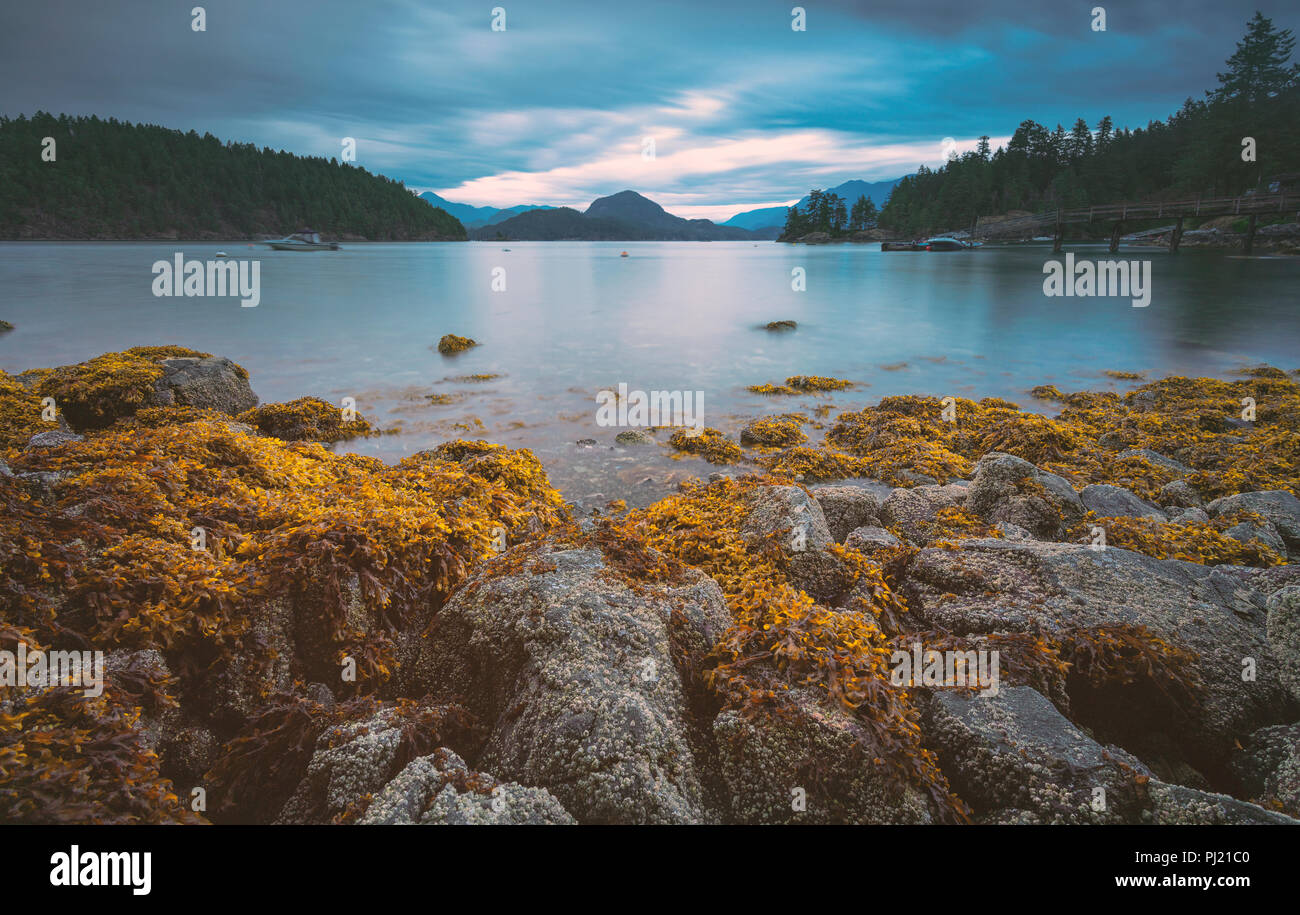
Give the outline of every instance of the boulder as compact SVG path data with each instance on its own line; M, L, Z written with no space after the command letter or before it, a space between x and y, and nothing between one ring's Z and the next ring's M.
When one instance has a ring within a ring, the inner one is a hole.
M1107 484L1093 484L1087 486L1079 493L1079 497L1085 508L1099 517L1122 517L1149 518L1161 521L1167 520L1165 514L1157 507L1141 499L1127 489Z
M895 488L880 508L880 517L884 524L901 531L908 540L920 544L928 543L935 538L929 526L937 519L939 511L946 508L959 508L967 503L969 488L955 484L942 485L929 484L910 488Z
M33 435L29 440L24 450L29 451L59 447L66 444L84 441L84 436L79 434L61 429L53 429Z
M692 823L713 820L697 768L698 731L689 708L698 686L689 671L684 675L674 664L706 653L731 622L721 591L712 579L692 569L678 582L656 588L621 578L598 551L543 544L525 558L518 547L483 565L441 610L411 665L412 688L457 695L490 732L475 765L502 779L548 789L574 817L585 823Z
M1050 701L1029 686L1003 687L996 696L981 696L961 690L937 690L931 695L925 717L924 732L957 794L978 812L1012 809L1030 813L1035 823L1111 823L1136 821L1139 814L1135 777L1151 775L1141 763L1121 750L1103 747L1064 717Z
M1271 522L1289 549L1293 551L1300 551L1300 499L1287 490L1271 490L1267 491L1246 492L1213 500L1205 509L1213 518L1239 511L1255 512Z
M858 551L870 557L880 552L901 545L901 541L893 534L884 528L876 526L865 526L856 529L849 534L845 541L845 546Z
M920 790L891 780L883 769L863 756L862 746L872 746L875 740L862 723L838 708L829 707L821 696L806 687L795 687L781 695L787 706L772 714L749 717L733 711L724 711L712 722L722 776L730 795L729 804L735 821L748 824L848 824L929 823L932 817Z
M1245 544L1255 541L1284 557L1287 555L1287 548L1277 530L1271 522L1265 520L1261 522L1244 521L1230 527L1223 532L1226 536Z
M1300 585L1288 585L1272 593L1267 599L1267 638L1272 649L1281 662L1278 674L1287 689L1300 701Z
M304 778L284 806L276 820L276 824L329 824L338 816L365 803L365 797L379 792L394 775L399 763L403 732L394 709L388 708L362 720L343 723L327 729L318 739Z
M1183 509L1170 517L1170 521L1174 523L1187 525L1188 524L1203 525L1209 522L1209 515L1201 508L1192 507Z
M811 488L812 495L823 511L831 536L835 542L843 543L853 530L866 526L878 526L881 501L877 495L865 487L842 485L824 485Z
M750 550L762 550L776 543L786 561L786 573L791 582L817 600L830 601L851 586L851 576L842 561L824 550L836 543L820 504L802 488L795 486L762 486L754 489L746 498L747 514L740 531L742 539Z
M1190 474L1194 472L1193 468L1150 449L1141 448L1125 450L1118 455L1119 459L1134 457L1140 457L1155 465L1179 474Z
M160 363L165 373L154 384L153 404L165 406L175 405L211 409L234 416L258 405L258 397L251 389L248 379L230 359L218 355L204 358L184 357L165 359Z
M1149 802L1152 809L1150 816L1143 820L1158 825L1300 825L1300 821L1287 816L1226 795L1212 793L1182 786L1167 784L1153 780L1148 787Z
M358 822L362 825L573 825L577 822L547 790L499 782L490 776L471 771L462 759L450 749L440 748L432 754L414 759L392 779L373 800Z
M1255 732L1232 757L1231 767L1245 795L1266 804L1276 804L1290 816L1300 816L1300 723L1267 727Z
M1204 503L1198 491L1190 484L1182 480L1176 480L1164 485L1160 492L1160 503L1167 508L1201 508Z
M1040 470L1027 461L1009 454L992 452L983 456L976 464L966 504L975 513L991 523L1005 521L1015 524L1041 539L1057 539L1064 535L1065 529L1083 517L1085 510L1080 498L1068 481L1057 475Z
M1160 736L1199 767L1220 765L1240 738L1262 726L1289 720L1297 706L1281 681L1283 664L1264 636L1264 615L1243 574L1177 560L1162 560L1114 547L1095 550L1090 545L982 539L961 541L955 549L928 548L919 552L908 568L905 589L910 609L929 626L961 635L1038 629L1083 629L1124 624L1145 626L1164 641L1196 653L1192 666L1206 685L1201 708L1193 714L1177 709L1159 690L1135 685L1111 687L1107 692L1071 692L1071 709L1094 716L1086 724L1115 728L1113 740L1142 755L1137 746ZM1253 663L1254 681L1242 679Z

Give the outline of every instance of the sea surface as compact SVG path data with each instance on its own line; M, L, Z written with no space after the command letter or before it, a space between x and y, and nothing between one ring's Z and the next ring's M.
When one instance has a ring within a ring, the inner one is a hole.
M1054 408L1027 395L1032 386L1053 382L1060 390L1126 390L1135 383L1108 379L1102 370L1224 377L1262 361L1289 370L1300 368L1300 258L1234 257L1220 252L1124 247L1116 258L1151 261L1151 305L1136 309L1129 298L1048 298L1042 290L1048 246L1013 246L946 253L881 252L876 245L787 246L768 242L644 243L567 242L346 244L339 252L277 252L243 243L134 243L0 243L0 316L17 327L0 338L0 368L10 372L80 361L101 353L144 344L177 344L229 357L250 369L253 388L265 403L315 395L337 404L349 396L370 421L402 432L336 446L393 460L452 438L481 438L534 450L566 497L591 505L618 497L642 505L674 489L679 480L719 469L695 458L675 459L662 430L655 446L615 447L617 428L598 425L596 392L625 383L629 390L702 392L704 422L734 436L747 419L761 414L857 409L892 394L999 396L1047 414ZM245 309L235 297L158 297L153 294L155 260L212 259L217 251L260 262L260 304ZM822 396L763 397L745 387L797 375L829 375L855 381L852 389ZM446 332L472 337L482 345L452 358L439 355L435 344ZM1078 260L1111 258L1101 246L1068 246ZM794 332L770 333L761 326L783 318L799 323ZM475 373L499 375L486 383L456 380ZM802 268L805 289L795 290L795 268ZM451 403L430 403L434 394L449 394Z

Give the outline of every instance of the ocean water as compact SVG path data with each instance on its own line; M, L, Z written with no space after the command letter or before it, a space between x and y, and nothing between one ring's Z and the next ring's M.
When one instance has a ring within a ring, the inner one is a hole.
M1136 309L1129 298L1049 298L1043 293L1044 262L1055 257L1046 246L1018 246L949 253L882 253L876 245L795 246L742 242L689 243L569 242L346 244L340 252L285 253L236 243L0 243L0 315L17 329L0 337L0 367L7 371L69 363L133 345L173 343L230 357L250 369L252 385L264 402L314 395L335 403L352 396L367 419L401 433L344 443L337 447L393 460L452 438L480 438L533 449L567 497L594 504L617 497L642 505L674 489L680 479L718 469L696 458L675 458L662 431L655 446L615 447L617 429L597 424L597 391L626 383L628 390L702 392L703 422L734 436L747 419L761 414L856 409L895 393L1005 398L1042 413L1054 410L1026 393L1037 384L1053 383L1063 390L1129 388L1101 374L1105 369L1221 377L1263 361L1289 370L1300 368L1300 258L1240 258L1203 251L1124 248L1116 258L1151 261L1151 305ZM152 293L155 260L211 259L217 250L260 262L260 304L245 309L235 297L158 297ZM745 387L800 373L852 379L854 389L821 396L762 397ZM440 356L435 343L446 332L469 336L483 345L453 357ZM1110 259L1104 246L1068 246L1077 259ZM794 332L768 333L761 325L782 318L799 322ZM498 374L485 384L454 380L470 374ZM802 268L805 290L793 289L795 268ZM450 394L452 403L432 404L431 394Z

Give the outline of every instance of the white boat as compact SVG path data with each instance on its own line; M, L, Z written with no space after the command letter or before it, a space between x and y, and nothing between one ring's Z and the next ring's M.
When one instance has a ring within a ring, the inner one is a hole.
M339 245L334 242L322 241L319 233L309 229L304 229L280 239L266 242L273 250L296 251L308 251L339 250Z

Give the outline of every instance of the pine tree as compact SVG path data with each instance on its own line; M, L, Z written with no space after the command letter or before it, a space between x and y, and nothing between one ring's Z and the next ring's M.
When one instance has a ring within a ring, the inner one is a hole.
M1236 52L1227 60L1228 72L1216 74L1221 86L1206 93L1215 101L1242 101L1252 106L1264 99L1274 97L1300 80L1300 62L1286 66L1297 42L1290 29L1275 30L1272 21L1257 11L1248 24L1246 36L1236 44Z

